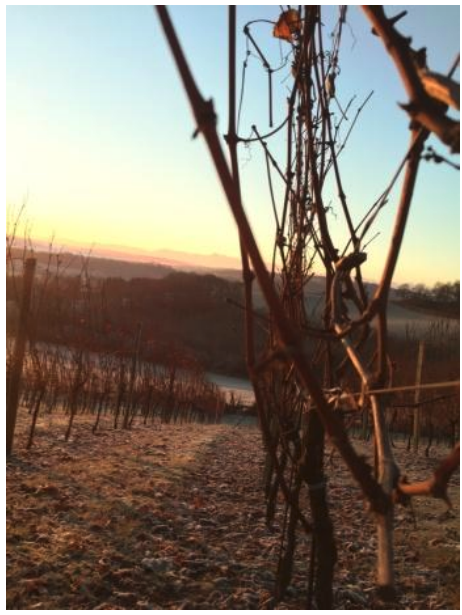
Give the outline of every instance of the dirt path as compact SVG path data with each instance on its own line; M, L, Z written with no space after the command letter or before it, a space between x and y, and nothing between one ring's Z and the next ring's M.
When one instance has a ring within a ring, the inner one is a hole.
M7 609L244 609L273 608L274 574L280 546L278 523L282 522L279 512L273 532L265 526L261 478L263 460L260 435L255 428L243 427L190 425L156 428L136 427L132 432L105 430L95 437L84 420L76 425L75 439L67 444L58 438L64 431L61 421L41 422L36 445L29 453L22 448L26 417L20 419L17 453L7 465ZM415 507L417 530L410 510L397 511L397 571L402 599L395 608L455 608L459 583L458 487L453 487L457 500L455 511L447 514L441 502L419 501ZM336 457L330 470L330 494L339 550L336 584L336 608L359 609L384 608L374 598L374 529L364 510L364 504ZM293 581L286 600L275 608L305 608L309 538L302 536ZM408 458L409 474L435 464L435 460Z

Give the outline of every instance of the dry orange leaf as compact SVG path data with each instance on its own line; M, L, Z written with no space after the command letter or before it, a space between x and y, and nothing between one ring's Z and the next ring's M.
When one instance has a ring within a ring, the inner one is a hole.
M290 10L283 12L273 30L273 36L290 42L293 40L293 35L299 33L301 28L301 23L298 11L294 9L290 9Z

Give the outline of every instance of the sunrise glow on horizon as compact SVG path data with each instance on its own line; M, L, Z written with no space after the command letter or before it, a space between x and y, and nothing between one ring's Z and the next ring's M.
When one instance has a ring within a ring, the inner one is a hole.
M25 199L32 235L45 241L54 234L56 243L122 247L149 251L164 248L202 254L240 255L235 226L202 138L191 139L195 126L178 74L151 6L8 6L7 13L7 206L18 208ZM347 16L351 31L346 36L338 85L339 99L346 102L356 93L357 105L374 89L374 94L360 118L347 149L340 160L349 205L357 222L387 185L407 147L407 116L397 105L407 99L389 59L358 9L351 6ZM432 283L459 279L459 173L448 166L422 163L405 241L394 283ZM171 14L204 97L214 99L221 135L227 131L227 12L224 6L171 6ZM428 44L430 67L441 72L447 71L459 49L459 6L411 6L401 28L414 36L417 44ZM274 235L267 184L262 173L262 156L257 146L240 149L244 203L265 259L269 262ZM256 117L267 128L267 95L264 72L254 63L250 66L241 131L247 135ZM371 245L367 277L372 281L379 277L389 242L400 186L381 215L380 235ZM277 19L279 6L238 6L238 33L249 19ZM256 31L266 50L278 58L282 45L261 28ZM290 68L279 75L274 100L283 105ZM245 42L240 40L238 50L239 67L245 58ZM432 139L429 143L445 156L444 146ZM331 204L338 207L334 190ZM344 236L338 229L339 245Z

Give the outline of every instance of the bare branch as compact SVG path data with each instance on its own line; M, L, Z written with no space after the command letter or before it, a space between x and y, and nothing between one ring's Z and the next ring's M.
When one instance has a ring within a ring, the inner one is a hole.
M447 491L450 478L460 464L460 443L458 443L451 453L447 456L435 470L433 476L425 481L412 483L407 483L404 478L399 482L394 495L398 502L406 502L409 497L418 496L430 496L436 498L442 499L447 503L448 507L452 507Z
M453 93L457 85L445 86L438 79L438 83L423 71L426 67L425 49L415 52L410 45L410 40L402 36L394 26L395 18L390 19L386 17L382 6L374 5L363 5L362 9L372 24L375 32L379 35L397 68L410 99L409 104L403 106L412 119L429 131L435 133L443 143L449 146L452 152L460 152L460 123L453 120L446 116L446 105L442 105L440 101L442 96L455 104ZM437 88L438 96L434 97ZM426 75L425 79L421 78Z

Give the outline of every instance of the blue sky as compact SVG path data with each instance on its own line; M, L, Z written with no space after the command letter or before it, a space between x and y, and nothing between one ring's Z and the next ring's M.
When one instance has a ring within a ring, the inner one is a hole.
M236 231L202 139L191 140L195 125L158 21L151 6L8 6L7 11L7 205L17 206L27 197L27 214L35 234L45 239L55 232L57 244L71 241L152 249L167 248L202 253L239 254ZM343 105L355 94L358 105L371 90L375 92L339 162L353 219L357 221L386 186L406 148L408 119L396 104L407 99L389 58L358 8L350 6L340 62L342 71L337 81L337 94ZM459 278L459 173L445 166L423 162L395 283L422 282L429 284ZM227 10L225 6L173 6L170 11L204 97L214 97L221 134L227 129ZM409 6L409 15L400 22L401 30L412 35L416 46L429 45L429 66L445 73L459 50L460 26L459 6ZM241 151L244 202L260 245L268 260L274 236L274 228L259 144ZM254 122L264 131L268 128L266 75L254 57L249 58L241 131L245 136ZM381 234L371 245L366 275L372 281L380 275L396 208L396 191L377 227ZM251 30L270 60L277 64L285 45L271 37L271 25L257 25ZM247 20L262 18L276 20L280 10L276 5L238 7L238 32ZM282 118L290 71L287 67L274 76L275 123ZM345 236L339 218L331 220L338 245L342 248ZM327 39L333 23L333 7L324 7L324 17ZM273 143L274 153L284 165L284 145L282 136ZM238 66L245 57L244 37L239 37ZM339 207L333 189L331 199L334 210ZM430 143L444 154L445 148L434 141Z

